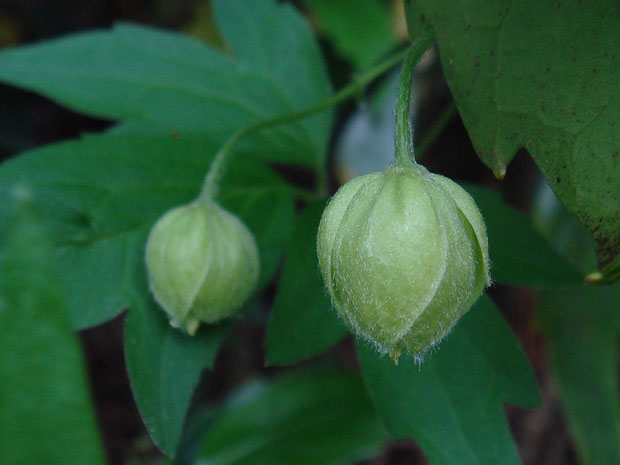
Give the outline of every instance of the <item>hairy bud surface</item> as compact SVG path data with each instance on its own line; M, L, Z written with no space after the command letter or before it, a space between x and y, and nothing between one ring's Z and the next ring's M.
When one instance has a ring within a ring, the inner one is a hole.
M473 199L459 186L445 177L431 174L421 166L410 163L398 163L381 172L358 177L341 187L324 211L319 229L317 245L320 269L336 310L353 333L372 342L383 353L389 353L396 361L403 347L412 355L421 357L426 350L439 342L479 297L490 282L487 237L484 221Z
M172 323L190 334L194 333L201 322L210 323L229 316L240 309L255 289L259 274L259 258L257 246L252 234L238 218L213 202L196 201L189 204L170 210L157 221L150 233L146 248L146 261L151 290L156 300L168 314Z

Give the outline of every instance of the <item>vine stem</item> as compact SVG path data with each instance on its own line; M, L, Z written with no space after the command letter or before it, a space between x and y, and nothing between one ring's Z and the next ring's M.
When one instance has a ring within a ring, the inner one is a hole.
M416 163L413 150L413 137L410 113L411 95L415 67L423 54L428 48L432 42L432 38L429 31L425 31L420 36L411 46L405 55L399 78L397 100L395 114L395 133L396 159L397 163Z
M403 57L410 56L415 52L415 56L419 57L431 43L430 35L425 35L414 42L410 48L397 52L393 56L359 76L351 83L330 97L304 109L258 122L240 129L231 136L223 145L217 153L205 177L200 196L200 200L210 200L215 198L218 194L222 177L234 153L233 150L237 143L246 137L266 128L302 119L325 110L341 102L357 95L378 77L402 61ZM326 186L324 168L322 168L319 177L319 191L324 191Z

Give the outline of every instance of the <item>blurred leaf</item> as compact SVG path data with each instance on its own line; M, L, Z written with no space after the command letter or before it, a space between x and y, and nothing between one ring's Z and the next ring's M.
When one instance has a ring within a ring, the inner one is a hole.
M387 53L396 43L396 39L390 19L390 12L385 2L380 0L341 0L337 1L325 0L303 0L305 5L316 19L320 27L333 42L343 56L352 62L356 69L367 68Z
M576 215L594 236L601 267L611 262L620 254L620 164L618 160L618 134L617 117L620 111L620 78L617 49L620 38L620 12L616 0L603 0L583 5L578 1L544 2L533 0L518 0L510 3L500 0L465 0L438 2L430 0L412 0L406 4L411 36L416 37L422 27L431 26L439 46L444 71L462 117L479 156L500 177L519 148L525 148L531 153L549 184L570 212Z
M3 464L101 464L105 462L89 395L80 344L66 315L60 286L51 255L51 248L45 231L27 203L22 198L8 223L1 228L2 246L0 254L0 455ZM7 199L2 204L7 207Z
M57 242L56 252L68 298L68 311L75 328L97 325L113 317L129 305L134 296L144 296L144 244L151 224L168 209L192 200L198 193L205 173L217 148L216 143L208 139L197 139L108 134L101 136L88 136L78 141L53 145L24 154L0 165L0 204L5 204L12 185L24 181L29 183L40 211L44 212L55 228ZM241 217L256 236L260 250L262 266L261 283L267 283L275 272L292 227L293 209L291 194L285 182L263 165L247 161L233 164L223 180L221 199L223 204ZM0 228L7 213L0 209Z
M430 462L436 465L481 465L518 464L519 460L502 407L504 401L526 407L533 407L540 404L535 379L527 361L510 329L489 299L483 296L468 314L464 316L450 336L420 366L408 356L402 356L397 366L387 357L382 357L366 342L358 341L358 350L365 384L378 412L393 439L412 438L420 445Z
M617 367L618 345L618 332L620 328L620 314L617 310L620 299L620 286L604 286L571 288L560 291L545 291L540 294L538 305L538 319L546 336L553 374L556 379L571 430L584 465L592 465L601 463L620 463L620 404L617 395L619 389ZM591 239L581 225L565 210L546 184L542 184L535 202L536 222L539 228L560 251L585 272L593 268L594 248Z
M620 327L620 285L567 289L560 291L543 291L538 304L539 319L547 338L551 361L570 428L584 465L620 463L620 403L618 397L619 388L617 366L619 349L618 338Z
M371 457L379 452L385 436L361 382L359 376L326 368L288 373L269 383L252 383L240 391L219 413L207 433L199 463L214 465L344 465Z
M585 275L596 268L596 257L592 237L581 223L565 209L546 182L542 179L532 204L532 222L534 226L545 238L557 250L578 270Z
M393 161L395 152L394 134L395 128L394 118L397 90L398 73L393 73L380 83L372 94L363 101L349 119L340 133L335 149L339 179L343 183L357 176L382 170Z
M533 227L531 222L527 216L505 204L499 194L483 188L466 185L466 189L476 201L484 217L488 232L491 264L491 274L493 279L500 282L523 287L549 287L580 284L584 279L567 260L557 252L551 246Z
M180 439L186 413L193 393L203 370L212 367L217 352L229 326L228 322L218 325L202 326L195 336L188 336L170 326L162 310L151 299L135 304L128 316L125 332L125 353L133 394L151 436L159 448L168 456L173 456Z
M320 354L344 337L347 331L334 310L320 275L316 250L316 234L325 203L321 201L309 205L303 213L299 216L288 252L283 274L280 281L267 332L266 347L266 364L283 365L292 364Z
M198 41L176 34L134 25L120 24L110 30L82 33L33 45L19 47L0 52L0 81L40 93L81 112L105 118L154 124L168 131L208 133L220 143L236 130L252 123L296 110L329 96L330 90L327 75L317 46L302 16L288 5L278 5L275 0L258 0L248 3L228 0L215 4L218 23L222 33L239 60L234 59ZM271 161L302 164L322 169L331 121L330 111L307 119L262 132L253 139L260 147L260 154ZM263 59L262 64L255 58L260 55Z
M205 433L211 424L214 416L213 410L203 405L194 407L189 410L184 430L178 446L174 460L174 465L196 465L196 459L202 446L203 438Z

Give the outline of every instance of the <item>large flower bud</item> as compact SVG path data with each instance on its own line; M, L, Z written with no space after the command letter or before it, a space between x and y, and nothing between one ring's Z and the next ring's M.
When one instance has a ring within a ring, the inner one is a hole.
M238 218L212 202L196 201L187 205L172 209L159 219L151 231L146 248L146 262L151 288L156 300L170 316L173 325L179 326L191 335L195 332L200 322L211 323L228 316L240 309L255 289L259 274L259 255L253 235Z
M395 360L404 347L411 355L419 356L445 336L459 319L475 302L489 282L487 237L484 222L474 201L461 187L445 177L431 174L422 167L407 162L388 167L385 171L357 177L343 186L332 199L323 214L318 235L318 253L320 269L335 307L345 323L355 334L373 342L381 353L388 352Z

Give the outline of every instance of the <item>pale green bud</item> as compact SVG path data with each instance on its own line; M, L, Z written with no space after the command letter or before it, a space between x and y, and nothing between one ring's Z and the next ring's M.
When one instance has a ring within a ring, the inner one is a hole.
M478 298L490 282L487 237L484 221L473 199L459 186L445 177L431 174L420 166L407 163L390 166L385 171L358 177L341 187L325 210L320 224L317 244L320 269L336 310L353 333L373 343L381 353L389 353L396 360L403 347L412 355L421 357L426 350L439 342Z
M229 316L240 309L255 289L259 274L259 254L253 235L239 219L213 202L197 201L171 210L159 219L150 232L146 248L146 262L151 289L156 300L169 316L173 325L180 327L189 334L193 334L201 322L210 323Z

